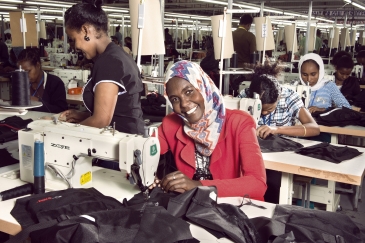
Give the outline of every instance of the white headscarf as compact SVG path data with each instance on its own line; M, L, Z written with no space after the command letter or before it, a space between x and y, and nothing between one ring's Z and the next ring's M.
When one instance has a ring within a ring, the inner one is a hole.
M301 71L301 67L304 62L308 60L312 60L316 62L319 66L319 77L317 82L314 86L310 87L311 89L311 91L316 91L323 87L324 85L328 80L324 79L324 64L322 58L317 54L313 53L309 53L301 57L298 67L299 71L299 77L303 85L307 85L307 83L306 82L302 80Z

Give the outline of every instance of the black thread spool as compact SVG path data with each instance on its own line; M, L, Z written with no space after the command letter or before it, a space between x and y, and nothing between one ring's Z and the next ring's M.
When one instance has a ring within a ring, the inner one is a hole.
M28 72L25 71L20 68L19 70L15 70L12 74L11 78L12 82L12 106L29 106L30 104L30 96L29 83Z

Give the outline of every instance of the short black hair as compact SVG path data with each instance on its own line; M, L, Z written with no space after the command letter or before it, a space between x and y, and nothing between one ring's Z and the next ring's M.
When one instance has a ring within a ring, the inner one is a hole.
M344 51L338 51L334 56L332 60L332 64L336 66L336 69L347 68L351 68L351 70L354 66L354 63L352 59L352 57L348 52Z
M111 38L113 41L116 40L118 41L118 38L115 36L111 36Z
M318 36L322 35L321 34L321 30L319 29L317 29L316 34Z
M102 7L103 0L95 0L95 2L91 3L87 1L80 3L76 4L71 7L65 12L65 16L64 18L66 27L77 31L81 30L82 25L87 24L93 25L97 32L101 32L108 33L108 18Z
M119 31L121 27L119 24L116 28L116 32L120 32Z
M276 77L281 70L277 63L271 65L267 62L263 65L257 65L254 69L254 73L252 76L252 80L250 86L246 91L249 98L254 98L254 93L259 93L262 104L271 104L277 101L281 91L281 87L276 79Z
M240 23L238 24L243 25L252 24L253 22L253 18L252 16L248 14L244 14L240 19Z
M40 54L39 56L40 50L37 48L27 48L23 50L19 53L17 60L17 62L23 62L28 61L34 66L38 65L37 64L37 63L41 63Z
M168 30L170 29L166 28L164 29L165 33L168 33L170 31Z

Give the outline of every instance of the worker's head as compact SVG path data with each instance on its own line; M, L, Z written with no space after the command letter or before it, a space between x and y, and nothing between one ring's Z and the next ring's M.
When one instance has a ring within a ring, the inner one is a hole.
M116 28L116 32L119 32L121 27L119 24Z
M28 75L30 83L33 83L39 81L42 75L43 75L41 67L41 61L38 48L28 48L23 50L22 50L18 56L17 66L22 66L20 67L24 70L28 72Z
M79 3L74 5L65 12L65 18L66 33L71 39L75 41L75 47L83 52L85 57L88 59L94 58L98 53L98 46L101 40L105 40L105 38L109 38L107 33L108 31L108 18L106 14L103 10L101 6L102 4L102 0L95 0L95 3Z
M316 34L318 37L321 37L321 30L319 29L317 29Z
M248 14L243 14L245 15L241 16L239 25L244 26L247 30L250 29L251 26L253 22L253 18L252 16Z
M277 64L271 65L267 63L263 65L257 65L254 70L254 74L252 76L252 80L250 86L246 91L247 96L250 98L254 98L254 93L258 94L262 103L262 109L261 114L264 115L270 114L271 112L275 111L279 98L281 90L280 86L276 78L281 69L279 68Z
M337 80L342 81L346 80L351 74L352 71L354 66L354 61L353 63L352 57L348 52L342 51L338 51L334 56L332 60L332 64L333 64L336 70L335 76Z
M298 67L300 75L299 76L302 82L307 83L312 89L321 85L325 80L323 79L324 75L324 66L322 58L317 54L313 53L309 53L305 55L300 59Z
M169 33L169 29L167 28L164 29L165 33Z
M111 39L115 44L119 45L119 42L117 37L115 36L111 36Z
M166 71L165 86L165 96L174 112L182 118L185 124L184 131L191 138L196 141L197 150L204 155L209 156L213 150L218 140L225 117L225 110L223 102L223 98L219 90L210 78L201 68L198 64L183 60L174 64Z
M365 66L365 50L363 50L359 52L356 57L358 64Z

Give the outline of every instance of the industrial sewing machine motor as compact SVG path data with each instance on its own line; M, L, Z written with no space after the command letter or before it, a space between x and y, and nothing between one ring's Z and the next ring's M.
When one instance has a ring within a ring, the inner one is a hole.
M33 183L34 144L36 140L43 141L44 145L45 169L45 188L48 190L60 190L70 188L85 188L92 187L92 159L95 158L119 162L119 169L128 173L131 184L136 184L144 193L154 181L155 175L159 162L160 148L157 137L153 137L121 133L110 127L101 129L75 124L63 122L47 120L37 120L27 125L27 129L22 130L18 132L19 141L20 179L24 181ZM120 173L121 177L126 175L124 173Z
M261 115L262 106L261 101L258 94L255 93L254 98L240 98L228 96L224 96L224 103L226 108L231 109L242 110L248 112L254 119L257 125Z

